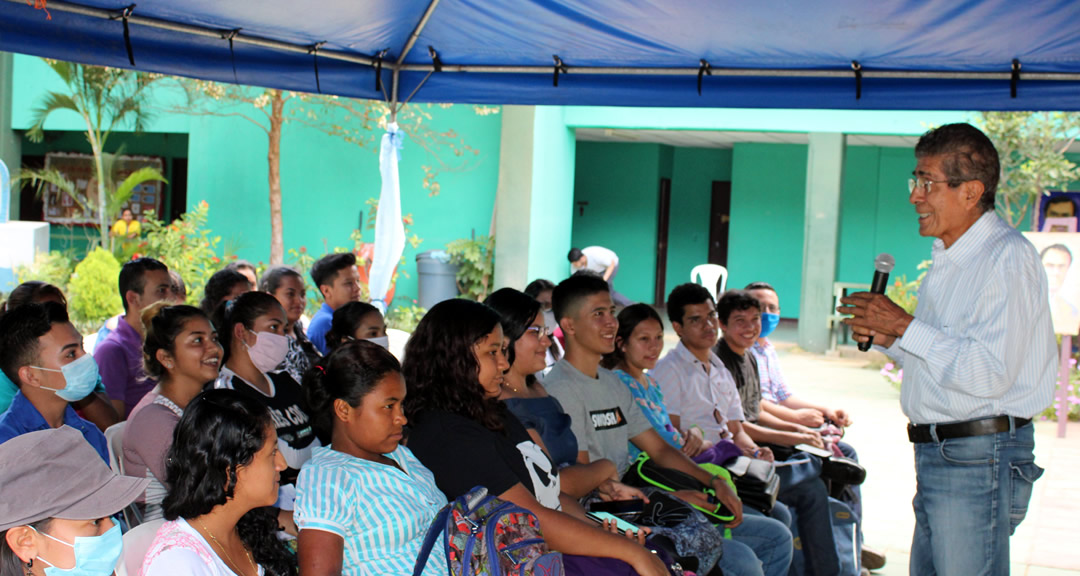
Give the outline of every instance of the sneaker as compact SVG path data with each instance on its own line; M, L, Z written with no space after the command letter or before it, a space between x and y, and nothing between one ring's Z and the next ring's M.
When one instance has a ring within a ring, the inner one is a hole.
M886 558L884 552L879 551L868 546L863 545L861 553L861 562L863 567L868 570L876 570L885 566L886 562Z

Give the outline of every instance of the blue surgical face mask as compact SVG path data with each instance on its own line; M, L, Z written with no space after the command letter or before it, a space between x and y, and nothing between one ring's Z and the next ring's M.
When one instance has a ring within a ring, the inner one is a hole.
M778 325L780 318L779 314L767 313L762 313L761 318L761 323L762 327L760 337L764 338L770 335Z
M35 366L31 367L46 371L62 373L66 383L64 389L55 389L42 386L42 389L53 391L57 396L66 401L73 402L81 400L90 394L95 388L100 378L97 365L93 357L87 353L83 356L64 366L59 370Z
M50 562L40 557L36 558L49 566L45 570L46 576L109 576L113 573L121 556L123 548L123 542L119 525L115 525L103 534L91 537L76 537L73 544L64 541L43 532L38 533L52 540L73 548L75 561L75 566L68 569L57 568Z

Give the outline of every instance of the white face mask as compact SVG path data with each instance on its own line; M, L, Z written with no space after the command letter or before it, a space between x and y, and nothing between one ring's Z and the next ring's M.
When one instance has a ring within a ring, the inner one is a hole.
M382 337L366 338L365 340L373 343L387 350L389 349L389 341L388 336L380 336Z
M273 370L283 362L288 354L289 342L287 337L269 332L252 332L256 337L256 344L248 346L249 355L255 367L261 372L265 373Z

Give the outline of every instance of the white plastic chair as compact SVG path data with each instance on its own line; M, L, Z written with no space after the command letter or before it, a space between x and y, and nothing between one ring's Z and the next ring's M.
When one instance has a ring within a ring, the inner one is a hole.
M109 454L109 463L110 467L116 474L124 475L123 458L123 436L126 422L120 422L111 426L105 430L104 434L106 438ZM136 504L134 503L123 509L123 513L125 521L129 530L139 525L142 521L142 516Z
M123 537L123 553L115 569L115 576L135 576L139 574L145 557L151 546L158 530L164 523L163 518L142 524L128 531Z
M721 293L722 295L725 291L728 272L725 267L713 264L703 264L694 267L691 272L691 281L699 284L705 287L712 295L715 301Z

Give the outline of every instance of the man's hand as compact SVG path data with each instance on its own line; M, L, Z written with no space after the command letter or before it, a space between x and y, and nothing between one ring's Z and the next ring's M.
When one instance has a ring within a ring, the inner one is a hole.
M809 428L818 428L823 424L826 416L816 409L810 408L803 408L794 410L794 418L796 423Z
M886 347L891 346L896 339L904 334L907 327L914 318L884 295L867 292L857 292L840 299L842 306L837 307L837 312L853 316L842 321L852 329L853 337L857 342L863 343L874 337L876 344Z
M689 429L683 436L684 444L681 450L686 456L692 458L698 455L705 449L704 444L703 434L699 428L694 427Z
M815 431L808 431L806 432L794 433L798 443L808 444L820 448L824 448L824 442L820 434Z
M648 503L648 498L642 491L634 487L629 486L614 480L607 480L598 486L597 491L602 501L641 499L644 503Z
M825 417L836 425L842 428L849 427L852 423L850 415L846 413L846 411L842 409L828 409L825 414Z

